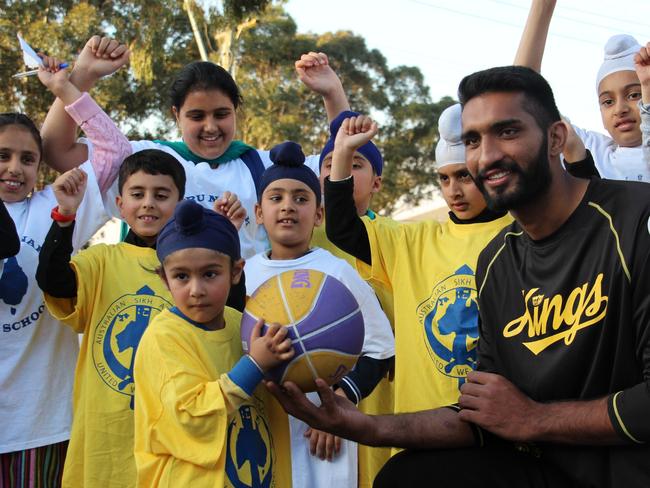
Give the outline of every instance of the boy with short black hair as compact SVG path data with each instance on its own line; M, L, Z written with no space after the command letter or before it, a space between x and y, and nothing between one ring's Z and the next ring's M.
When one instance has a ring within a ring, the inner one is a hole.
M44 293L46 305L54 317L83 335L80 353L76 368L73 404L74 416L69 447L63 477L63 486L102 486L135 487L136 476L133 452L133 365L139 341L151 318L161 311L172 306L170 294L153 270L160 266L153 247L160 229L170 218L185 189L185 174L181 164L172 156L157 149L135 153L124 160L119 173L119 195L116 200L121 215L132 230L132 243L123 242L113 245L97 244L71 258L71 245L76 211L83 197L86 184L86 174L77 168L59 176L59 187L66 189L56 193L59 208L52 215L54 221L40 253L37 280Z
M247 290L250 295L266 280L285 271L299 269L315 269L334 277L348 287L358 302L364 318L365 336L362 356L357 365L336 386L338 394L345 396L356 403L369 394L386 372L394 352L392 331L373 291L349 264L323 249L310 247L314 227L321 224L323 215L320 184L316 175L303 164L305 158L298 143L286 142L273 148L271 155L274 164L263 173L256 209L256 219L266 229L271 245L270 251L256 255L246 263ZM307 425L290 418L292 445L292 472L293 486L330 487L336 482L340 486L356 486L357 480L356 443L344 443L341 453L333 460L335 446L340 440L316 431L308 431ZM317 453L321 459L333 459L327 463L316 459L309 454L305 436L310 436L312 452ZM317 395L311 395L311 401L318 401Z

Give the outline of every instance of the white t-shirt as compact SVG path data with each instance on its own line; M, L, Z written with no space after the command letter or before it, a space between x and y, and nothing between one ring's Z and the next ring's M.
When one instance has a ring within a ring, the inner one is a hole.
M52 188L48 186L43 190L20 202L5 204L15 224L21 243L19 255L5 260L0 279L0 312L2 323L0 331L0 409L4 416L0 429L0 453L18 451L48 445L69 439L71 419L72 391L75 365L79 348L78 336L71 329L55 320L47 310L35 277L40 249L52 224L50 213L57 204ZM79 167L88 174L87 190L77 214L73 239L73 250L78 251L109 218L104 208L92 165L88 161Z
M315 248L304 256L291 260L275 260L269 259L266 252L258 254L246 262L245 266L247 294L251 295L263 282L276 275L286 271L300 269L314 269L325 273L339 280L351 291L358 303L364 319L365 333L363 348L363 354L376 359L385 359L394 356L394 337L389 323L372 289L347 262L320 248ZM322 461L309 453L309 440L303 436L308 427L304 422L289 416L291 439L292 473L293 487L328 488L338 488L357 487L357 446L354 442L342 440L340 453L331 461ZM317 393L308 393L307 397L317 406L320 401Z
M610 137L600 133L592 131L586 131L574 126L576 133L583 142L586 148L590 150L594 159L595 165L601 177L607 179L650 182L650 168L644 159L644 152L641 146L631 148L629 147L619 147Z
M170 147L153 141L131 141L133 153L148 149L158 149L174 156L184 166L186 177L185 199L194 200L207 208L212 209L214 202L226 191L236 193L247 213L247 217L239 233L242 257L246 259L268 248L267 234L262 226L257 225L254 215L254 206L257 201L257 196L254 182L250 171L244 162L238 158L213 168L206 162L196 163L186 160ZM118 194L117 181L107 193L106 207L113 216L119 218L119 213L115 205L115 198ZM305 164L319 175L319 155L307 156ZM257 150L265 169L272 165L268 151ZM88 145L90 141L83 141Z
M642 145L635 147L619 147L611 137L598 132L585 130L573 125L574 130L587 149L591 151L596 167L601 177L607 179L650 182L650 106L639 103L641 122L640 127L642 134Z

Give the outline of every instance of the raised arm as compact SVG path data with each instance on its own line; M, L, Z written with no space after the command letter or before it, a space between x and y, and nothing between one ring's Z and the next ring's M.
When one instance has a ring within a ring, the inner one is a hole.
M65 109L75 124L82 128L94 147L91 161L101 193L105 193L115 180L122 162L132 151L130 143L104 111L97 105L87 93L82 93L69 79L66 72L58 69L59 60L43 56L43 60L47 67L39 70L39 79L62 103ZM84 148L86 148L86 144L78 144Z
M639 52L635 57L635 68L641 84L642 99L640 104L641 126L643 154L646 164L650 167L650 42L641 48Z
M295 68L300 81L311 90L322 96L328 119L329 123L344 110L351 110L341 82L339 78L329 64L327 56L323 53L310 52L302 55L300 59L295 62Z
M44 147L45 159L49 165L58 171L64 172L77 166L88 159L88 150L85 144L77 143L77 124L65 111L65 104L61 99L57 98L48 112L41 131ZM129 52L127 47L110 38L93 36L86 44L78 57L69 79L79 92L89 92L99 79L116 71L127 63L129 59Z
M533 0L527 21L514 60L514 65L525 66L541 73L541 65L551 20L555 6L557 0Z
M371 140L377 132L377 125L369 117L361 116L344 120L337 134L332 159L332 166L330 176L326 178L324 186L325 194L325 215L334 215L337 217L326 219L326 231L328 239L339 248L358 259L370 265L372 261L368 233L357 211L353 196L353 181L351 177L353 160L356 149Z
M36 279L39 286L44 292L56 298L69 298L73 299L77 297L77 281L75 272L70 262L73 249L73 233L76 213L83 199L87 184L87 175L80 168L75 168L59 176L52 185L53 190L58 204L52 215L53 221L39 254L39 262L36 273Z

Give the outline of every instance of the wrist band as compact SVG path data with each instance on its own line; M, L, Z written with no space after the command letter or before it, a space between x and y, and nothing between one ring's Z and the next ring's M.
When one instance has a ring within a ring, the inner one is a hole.
M57 206L53 208L51 212L51 216L52 220L63 223L67 222L71 222L75 220L76 216L76 213L71 214L67 215L63 215L59 213L59 207L57 204Z

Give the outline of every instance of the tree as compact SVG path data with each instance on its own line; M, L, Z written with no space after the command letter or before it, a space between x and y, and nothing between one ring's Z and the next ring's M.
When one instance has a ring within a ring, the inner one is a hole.
M112 35L129 44L132 51L131 70L123 70L102 81L93 94L97 101L126 132L135 137L150 136L149 130L142 130L144 120L156 120L148 126L156 133L167 133L171 127L170 120L159 115L169 112L167 97L168 86L175 72L189 60L198 57L186 14L175 0L139 1L116 0L109 2L99 0L77 2L69 0L49 1L5 1L0 2L0 57L3 61L0 67L0 81L5 88L0 104L0 111L18 111L26 113L38 124L42 122L54 98L35 78L13 79L12 75L25 69L15 34L20 31L31 45L65 60L72 60L92 34ZM52 180L53 173L42 165L41 183Z
M432 162L438 135L436 121L441 111L453 101L447 97L433 104L418 68L402 66L390 69L379 50L368 49L363 38L348 32L327 33L322 35L298 33L295 23L282 7L267 0L224 0L221 8L204 9L193 0L90 0L79 2L68 0L10 1L1 1L0 32L0 80L6 88L0 106L3 111L24 111L40 124L53 99L35 78L17 80L10 77L24 68L15 35L19 30L31 44L66 60L72 60L90 36L97 33L113 36L129 44L132 51L131 69L121 71L101 82L92 94L130 137L165 138L174 132L166 93L176 72L188 62L202 58L196 40L202 40L207 58L227 63L236 77L246 101L238 119L239 134L244 141L257 147L269 148L276 143L289 139L300 142L307 153L319 153L329 135L322 100L297 82L292 63L305 51L322 51L327 53L334 68L341 77L353 109L374 116L382 124L377 142L385 157L384 188L373 203L373 208L389 210L402 197L413 202L428 194L434 181Z
M327 33L323 35L299 34L294 21L280 7L273 7L259 20L257 25L242 36L239 84L245 97L244 111L239 123L244 140L259 147L268 147L287 139L300 142L307 153L319 153L326 142L329 132L321 99L297 82L292 63L304 52L319 51L327 53L333 67L341 78L353 110L370 114L380 121L380 133L376 141L385 158L384 186L373 202L374 209L390 211L400 198L412 203L430 195L437 180L433 166L435 147L438 139L437 120L441 112L454 101L448 96L433 104L419 68L402 66L388 68L385 57L377 50L367 48L364 39L349 32Z

